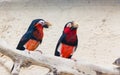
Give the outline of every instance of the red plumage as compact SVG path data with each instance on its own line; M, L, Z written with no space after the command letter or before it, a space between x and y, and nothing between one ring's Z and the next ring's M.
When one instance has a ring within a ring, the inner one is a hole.
M36 40L32 39L29 40L25 45L27 50L32 51L34 51L39 45L40 43L41 42L37 41L38 40L42 40L44 34L43 33L43 28L41 24L39 23L38 23L35 25L36 29L33 33L33 34L36 39L38 39Z

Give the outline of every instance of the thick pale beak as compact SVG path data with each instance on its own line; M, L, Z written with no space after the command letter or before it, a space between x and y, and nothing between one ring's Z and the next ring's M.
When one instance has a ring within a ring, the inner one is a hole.
M46 21L46 24L49 28L49 26L53 26L52 25L50 22Z
M50 22L46 21L44 26L42 27L47 28L49 28L49 26L52 26Z
M72 25L74 28L78 28L79 25L77 25L79 24L73 21L72 23L73 23Z

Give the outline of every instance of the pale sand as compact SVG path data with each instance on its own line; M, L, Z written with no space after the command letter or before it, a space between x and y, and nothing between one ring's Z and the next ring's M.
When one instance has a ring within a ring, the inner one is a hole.
M20 39L27 29L33 19L40 18L47 20L51 22L53 26L48 29L44 29L44 38L42 43L39 47L38 49L43 51L42 52L45 54L49 54L53 55L54 53L55 47L58 40L62 33L64 25L68 22L74 20L78 22L79 26L78 30L78 34L79 44L77 50L74 54L73 57L77 59L83 59L89 61L87 62L91 62L103 65L111 65L116 58L120 57L120 10L119 3L117 2L111 1L111 0L107 2L102 1L99 5L99 1L95 3L94 1L88 2L84 1L83 0L81 4L80 1L75 0L76 2L70 0L70 3L66 1L64 2L58 0L58 4L55 0L51 2L49 0L45 1L45 3L41 0L40 4L37 2L38 0L31 2L27 2L28 1L29 0L25 0L26 2L26 3L22 2L13 3L9 3L11 0L5 0L9 2L3 2L3 4L1 0L0 9L0 38L1 38L7 41L11 46L16 47ZM43 69L41 72L41 68L37 66L33 66L26 69L22 69L20 73L20 75L45 75L44 70L48 71L47 69ZM9 75L4 71L3 67L0 67L0 75ZM34 73L33 70L37 70ZM13 0L14 1L16 2L17 1Z

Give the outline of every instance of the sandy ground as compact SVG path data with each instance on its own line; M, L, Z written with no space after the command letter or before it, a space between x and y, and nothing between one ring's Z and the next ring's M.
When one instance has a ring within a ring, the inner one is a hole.
M74 0L75 1L69 0L70 1L66 0L64 2L59 0L53 0L51 3L49 0L43 1L45 0L36 0L34 1L30 0L26 0L22 2L19 0L1 0L0 5L0 38L6 40L9 44L15 48L17 45L21 37L26 31L32 20L37 18L41 18L47 20L52 23L53 26L48 29L44 29L44 37L43 42L38 48L38 49L43 51L44 54L49 54L53 55L54 53L55 47L58 40L62 33L64 25L68 22L73 20L79 23L78 34L79 44L77 50L74 54L73 57L77 59L83 59L88 61L91 62L103 65L111 65L114 60L119 57L120 57L120 24L120 8L119 4L120 2L118 0L112 1L113 0L105 1L98 1L90 0L92 1ZM41 67L36 66L32 66L26 69L24 67L21 71L20 75L42 75L46 74L43 72L49 71L43 67L41 72ZM3 71L5 67L0 67L0 75L8 75L7 73ZM37 70L35 72L31 71L33 70Z

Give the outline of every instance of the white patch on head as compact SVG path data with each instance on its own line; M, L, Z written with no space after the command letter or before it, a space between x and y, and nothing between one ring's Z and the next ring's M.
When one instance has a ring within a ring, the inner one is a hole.
M37 23L39 23L43 25L45 25L45 21L41 20Z

